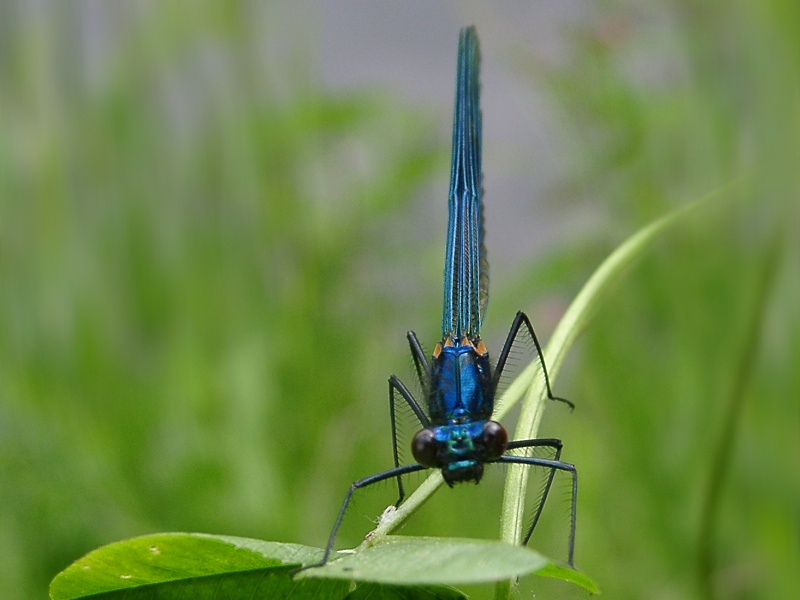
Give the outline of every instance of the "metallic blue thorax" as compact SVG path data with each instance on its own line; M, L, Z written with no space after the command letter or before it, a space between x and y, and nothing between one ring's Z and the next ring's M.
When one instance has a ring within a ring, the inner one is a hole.
M464 481L478 482L482 476L484 462L489 458L486 447L485 429L493 411L493 396L494 392L488 353L482 341L478 340L477 346L466 338L454 343L451 338L447 338L444 344L438 344L433 354L428 402L431 424L430 431L437 450L436 466L440 467L445 481L450 485Z
M438 425L463 423L467 421L482 421L490 418L493 408L493 395L489 359L484 345L480 343L481 352L469 340L464 339L460 342L454 344L448 340L444 346L438 344L434 353L431 370L431 386L429 392L429 411L432 424Z

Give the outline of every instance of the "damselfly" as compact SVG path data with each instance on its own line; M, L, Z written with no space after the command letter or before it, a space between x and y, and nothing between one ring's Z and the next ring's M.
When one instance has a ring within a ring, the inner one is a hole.
M357 490L386 479L397 478L399 495L395 507L405 498L402 476L430 468L440 469L446 483L451 487L458 482L480 482L486 462L542 466L548 473L543 493L523 543L527 543L538 520L556 471L568 472L572 478L570 527L568 545L568 563L573 565L577 490L577 472L573 465L560 460L562 444L558 439L528 439L508 442L508 433L501 424L491 419L498 385L513 345L520 333L530 336L540 361L549 399L562 401L572 407L572 402L553 396L540 344L528 318L522 311L517 313L495 367L491 364L486 346L481 338L481 327L488 299L488 265L484 243L481 156L481 114L479 102L479 46L475 27L461 30L459 41L448 224L444 277L444 302L441 339L428 360L413 330L407 336L417 376L425 397L424 407L395 375L389 381L395 468L355 481L347 493L331 533L322 562L328 562L336 537L352 495ZM400 466L394 400L399 396L410 408L423 428L413 437L412 452L417 463ZM545 446L553 452L553 458L515 455L508 451Z

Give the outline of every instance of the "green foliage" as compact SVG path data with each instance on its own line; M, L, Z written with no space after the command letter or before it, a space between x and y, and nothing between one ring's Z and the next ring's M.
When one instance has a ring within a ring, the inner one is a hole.
M609 241L662 211L733 180L739 182L725 210L699 213L688 227L676 228L613 291L581 341L573 389L562 392L579 402L574 414L554 427L569 444L568 459L581 467L577 560L611 598L649 596L751 598L791 597L800 583L790 567L800 559L796 505L800 499L797 429L800 387L793 361L800 346L800 321L793 307L798 301L798 174L795 157L800 156L798 6L784 2L741 3L663 2L631 13L627 4L593 15L588 26L574 30L574 55L554 66L538 62L537 82L548 81L575 141L576 166L584 177L561 192L596 207L595 216ZM547 265L531 269L531 281ZM584 258L578 257L571 268L578 271Z
M546 569L548 576L567 578L593 591L597 591L591 581L572 570L553 564L531 550L498 542L433 538L391 538L363 552L342 558L322 568L293 573L299 565L313 565L321 559L323 550L292 544L281 544L236 537L171 533L145 536L116 543L97 549L77 561L53 580L49 596L54 600L70 600L89 597L116 598L236 598L359 598L363 597L452 599L465 597L459 591L438 584L492 582ZM351 579L372 582L356 588L353 596L349 592Z
M150 6L147 19L127 18L127 8L101 9L115 38L101 55L81 56L82 19L58 11L36 15L20 7L5 12L0 59L0 159L2 163L2 284L0 288L0 469L0 578L9 596L40 597L51 576L92 547L133 535L172 529L230 532L323 543L333 512L319 508L339 503L343 483L384 464L381 456L361 466L355 460L386 439L384 428L353 430L352 422L386 423L385 402L376 400L392 367L404 360L402 345L385 351L387 336L401 338L416 304L412 291L376 284L408 259L394 254L401 239L386 235L433 167L446 164L446 148L432 150L420 117L375 94L331 95L304 84L299 68L286 90L270 85L268 68L251 47L271 32L249 30L247 15L231 7L224 22L193 13L181 16Z
M0 10L0 584L6 597L42 597L51 578L93 547L153 531L212 531L322 545L349 482L389 465L385 377L406 365L404 331L436 324L441 241L428 227L432 200L415 197L432 172L447 172L448 140L426 133L424 111L373 93L323 94L303 48L315 36L251 5L173 3L48 6L6 2ZM800 17L796 1L662 1L645 4L595 3L557 36L564 44L556 59L532 55L529 30L519 42L517 76L550 93L568 175L557 189L531 200L583 225L565 229L549 253L525 258L509 277L492 280L491 329L523 307L546 341L550 324L615 246L645 224L730 182L739 182L724 211L702 212L665 236L613 287L561 369L557 393L577 402L575 412L548 410L539 433L564 439L565 457L580 473L576 562L611 597L789 598L798 589L800 480L800 371L798 169L800 118ZM406 526L414 533L497 536L498 503L463 518L471 489L434 497ZM356 504L342 533L341 546L355 545L393 495L384 488L377 507ZM585 597L579 587L539 576L520 581L539 597ZM565 537L563 520L537 527L533 548ZM487 478L488 494L499 500L501 489Z

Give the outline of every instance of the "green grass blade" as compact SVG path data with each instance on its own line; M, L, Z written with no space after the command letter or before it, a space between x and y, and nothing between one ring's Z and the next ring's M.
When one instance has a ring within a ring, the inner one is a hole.
M602 262L575 298L556 327L550 340L543 351L546 357L550 382L554 384L567 353L578 336L594 315L609 289L616 283L633 263L640 258L659 237L672 227L693 215L700 208L723 193L730 190L732 186L724 186L696 201L683 206L649 224L627 239ZM525 396L514 439L535 439L547 401L544 379L540 375L540 366L535 359L514 381L499 400L502 410L498 411L498 418L502 418L521 398ZM501 538L508 543L519 543L525 523L524 512L528 470L519 465L509 465L501 517Z

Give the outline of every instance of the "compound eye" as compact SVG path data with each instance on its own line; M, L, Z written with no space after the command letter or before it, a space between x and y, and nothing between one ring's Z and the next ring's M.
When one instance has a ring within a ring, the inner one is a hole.
M419 464L429 468L438 466L437 455L437 444L432 431L428 429L424 429L417 432L412 441L412 453L415 459Z
M508 435L504 427L499 423L495 421L488 421L484 427L481 437L486 456L486 460L495 460L501 456L506 450L508 442Z

